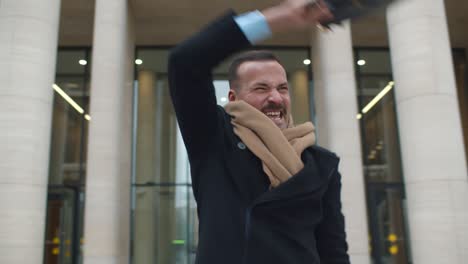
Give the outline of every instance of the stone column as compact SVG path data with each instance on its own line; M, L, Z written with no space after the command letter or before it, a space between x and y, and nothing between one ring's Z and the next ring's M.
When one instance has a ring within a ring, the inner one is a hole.
M0 263L42 263L43 258L49 155L53 97L52 83L54 82L60 7L60 0L41 1L29 0L1 0L0 5Z
M335 152L341 159L339 168L342 175L342 197L341 197L346 224L347 240L349 244L349 252L352 263L370 263L369 252L368 231L361 148L361 142L358 122L356 115L358 111L352 45L350 27L347 23L340 27L334 27L332 32L316 32L312 46L315 92L315 102L317 115L316 120L318 144Z
M412 257L415 264L448 263L465 263L468 256L468 192L467 171L454 76L453 66L445 12L444 0L405 0L388 8L388 27L394 78L402 161L406 188Z
M89 125L89 136L85 206L84 241L84 264L129 263L130 226L129 222L130 218L131 148L131 126L134 54L133 18L131 9L127 0L98 0L95 7L94 36L92 58L91 99L90 112L92 119Z

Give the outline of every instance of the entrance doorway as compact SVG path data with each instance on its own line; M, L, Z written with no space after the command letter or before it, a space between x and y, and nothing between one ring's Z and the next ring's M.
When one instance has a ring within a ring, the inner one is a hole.
M47 206L47 212L44 255L44 264L76 264L81 263L80 255L82 241L79 237L80 224L77 217L82 207L81 195L78 188L70 187L50 187L48 195Z
M406 214L406 201L402 184L383 183L368 183L367 198L369 214L370 246L371 255L374 264L404 264L409 263L408 250L407 248L408 244L406 232L407 222L404 217Z

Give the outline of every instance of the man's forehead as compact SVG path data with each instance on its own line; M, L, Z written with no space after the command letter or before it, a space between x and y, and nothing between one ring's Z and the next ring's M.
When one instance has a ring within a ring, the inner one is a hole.
M278 62L274 60L268 60L266 61L247 61L241 64L238 69L238 75L239 77L247 75L252 75L264 73L279 74L286 76L286 72L283 66Z

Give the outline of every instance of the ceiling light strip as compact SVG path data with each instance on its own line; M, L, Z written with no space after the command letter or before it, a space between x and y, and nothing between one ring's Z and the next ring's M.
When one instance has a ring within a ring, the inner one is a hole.
M82 107L81 107L57 85L55 84L52 85L52 86L54 90L66 100L75 110L81 114L84 114L84 111ZM84 115L85 119L89 121L91 120L91 116L90 116L87 114Z
M362 113L365 114L381 100L393 87L394 86L394 82L392 81L390 81L386 87L376 96L362 109Z

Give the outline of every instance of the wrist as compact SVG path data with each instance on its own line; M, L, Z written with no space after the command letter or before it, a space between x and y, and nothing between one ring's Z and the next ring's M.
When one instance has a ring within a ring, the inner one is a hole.
M265 18L270 28L273 33L288 31L293 30L298 30L317 25L319 22L330 20L333 16L322 0L312 2L308 0L300 0L294 1L285 1L280 4L261 11Z
M284 31L288 28L286 19L285 12L280 6L275 6L271 7L261 11L261 12L264 16L269 26L271 31L273 34L278 33Z

